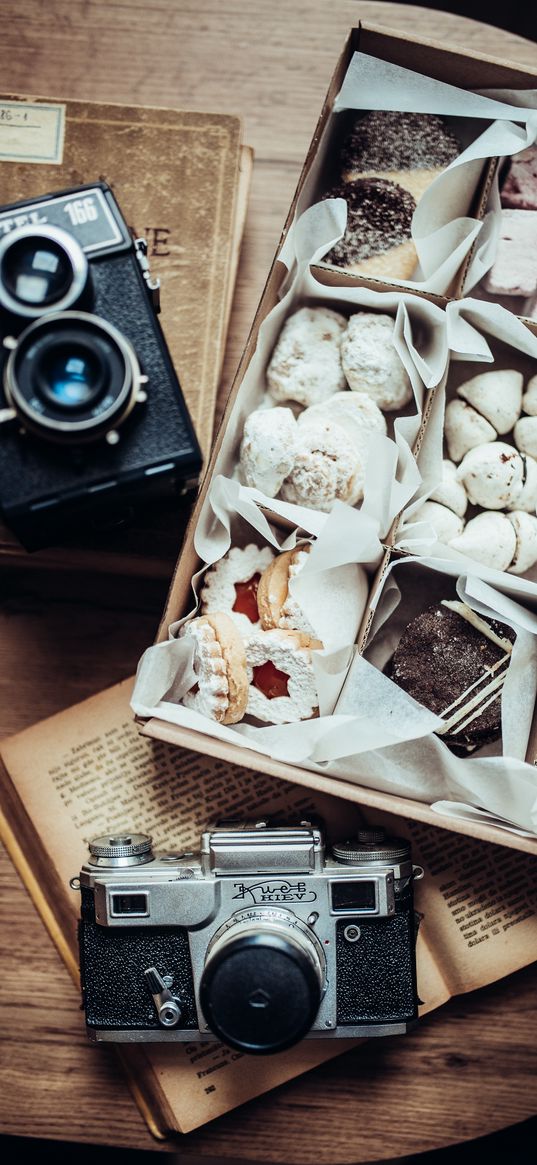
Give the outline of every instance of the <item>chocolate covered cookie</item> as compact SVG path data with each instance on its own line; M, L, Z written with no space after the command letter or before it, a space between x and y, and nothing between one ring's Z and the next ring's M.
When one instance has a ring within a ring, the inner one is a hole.
M345 198L348 209L345 235L325 257L328 262L356 273L406 279L410 277L416 264L416 253L411 237L411 223L416 204L412 194L396 183L381 178L365 178L354 182L334 187L322 197L327 198Z
M462 602L442 601L419 614L407 627L392 658L390 670L391 679L416 700L445 721L444 728L437 731L451 748L460 754L468 753L499 738L501 734L501 694L510 658L514 634L511 628L497 621L484 619Z
M383 177L408 189L417 203L431 182L459 155L461 147L456 137L441 116L424 113L376 110L358 117L344 143L342 151L341 177L346 184L365 176Z

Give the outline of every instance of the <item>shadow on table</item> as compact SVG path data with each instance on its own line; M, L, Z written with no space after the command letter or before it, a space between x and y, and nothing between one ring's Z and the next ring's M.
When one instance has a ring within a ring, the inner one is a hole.
M157 1161L174 1165L249 1165L252 1160L193 1156L189 1154L155 1152L42 1140L14 1137L0 1137L0 1150L4 1165L17 1165L22 1158L30 1165L51 1161L56 1165L71 1165L74 1157L77 1165L95 1165L97 1151L99 1165L156 1165ZM436 1151L384 1161L381 1165L475 1165L476 1161L486 1161L488 1165L499 1165L506 1161L515 1161L517 1165L536 1165L536 1150L537 1121L536 1117L485 1137ZM255 1162L255 1165L273 1165L269 1162Z
M432 0L412 0L412 3L422 7L449 12L486 23L506 30L533 41L537 40L537 22L534 4L525 0L512 0L502 8L491 5L490 0L445 0L439 3Z

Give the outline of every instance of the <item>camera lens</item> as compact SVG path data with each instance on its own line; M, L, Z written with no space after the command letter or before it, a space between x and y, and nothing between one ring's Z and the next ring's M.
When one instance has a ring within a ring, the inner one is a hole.
M80 343L73 342L68 346L63 347L60 343L45 354L36 372L40 393L54 405L70 410L85 406L97 400L103 389L105 382L105 369L99 355L86 348Z
M255 919L250 911L243 919L238 914L211 944L200 983L200 1003L212 1030L225 1043L242 1051L263 1054L279 1052L295 1044L310 1030L319 1008L324 986L324 955L318 943L290 912L280 912L279 921L259 910Z
M140 380L140 370L133 347L117 329L98 317L84 313L72 312L46 316L30 325L22 334L6 365L4 383L7 398L28 428L51 440L76 442L95 439L124 420L134 403Z
M0 242L0 306L11 313L28 318L36 318L44 314L73 307L81 302L89 287L89 268L85 254L75 238L60 228L46 225L41 227L23 227L13 231Z

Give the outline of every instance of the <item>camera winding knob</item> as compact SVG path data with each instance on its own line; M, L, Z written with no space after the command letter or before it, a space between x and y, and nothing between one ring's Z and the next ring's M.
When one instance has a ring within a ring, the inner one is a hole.
M91 840L89 844L90 860L92 865L112 867L119 866L123 867L144 864L153 860L152 839L149 835L138 833L104 835Z
M364 862L385 862L391 864L409 860L409 845L403 838L387 837L385 830L378 829L360 829L352 839L333 845L332 850L335 859L344 864L354 864Z

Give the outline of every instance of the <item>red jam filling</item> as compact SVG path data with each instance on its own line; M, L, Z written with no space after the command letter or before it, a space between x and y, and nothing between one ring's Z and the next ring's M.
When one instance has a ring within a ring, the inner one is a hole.
M259 615L257 603L257 591L260 578L260 573L256 573L246 582L235 583L236 599L232 609L238 613L244 614L252 623L256 623L259 619Z
M276 668L270 660L265 663L257 667L253 668L253 685L261 691L269 700L277 697L288 696L288 686L289 676Z

